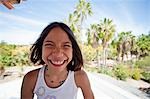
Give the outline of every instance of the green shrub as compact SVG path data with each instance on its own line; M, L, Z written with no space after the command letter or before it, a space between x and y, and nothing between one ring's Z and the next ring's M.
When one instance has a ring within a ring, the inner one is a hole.
M83 46L83 56L86 61L90 61L98 59L97 58L97 53L95 49L93 48L91 47L93 46L88 45L90 46Z
M85 70L89 71L90 72L98 72L99 70L100 69L93 66L90 66L86 64L84 66Z
M102 73L108 75L112 77L114 77L114 73L113 73L112 69L108 68L102 68L100 69L99 69L98 73Z
M150 56L145 57L144 59L136 61L135 65L140 68L144 68L150 66Z
M142 79L143 79L149 83L150 83L150 72L142 72Z
M94 67L91 67L87 68L88 71L93 72L97 72L98 70L98 69Z
M0 54L1 52L0 57L0 64L3 66L20 66L31 65L31 62L29 60L29 56L28 58L29 54L29 47L31 46L21 45L13 45L5 43L1 42L3 43L0 43Z
M127 80L125 79L129 76L127 67L123 66L125 65L120 64L118 65L115 67L114 67L113 71L116 78L120 80Z
M133 69L131 73L131 77L136 80L140 80L141 78L141 70L137 68L136 68L134 69Z

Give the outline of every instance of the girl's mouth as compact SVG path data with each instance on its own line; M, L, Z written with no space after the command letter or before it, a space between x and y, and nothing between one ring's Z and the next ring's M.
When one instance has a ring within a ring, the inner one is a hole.
M63 64L68 60L60 60L62 61L58 60L57 61L55 60L49 60L49 61L53 66L58 67L63 66Z

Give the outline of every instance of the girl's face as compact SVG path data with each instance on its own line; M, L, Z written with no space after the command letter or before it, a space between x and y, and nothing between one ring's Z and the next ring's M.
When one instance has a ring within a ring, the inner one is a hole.
M49 33L45 39L43 43L42 50L42 58L45 63L51 68L55 68L56 69L61 68L65 68L66 70L66 67L71 60L72 60L72 52L73 54L72 44L66 32L61 29L60 27L56 27L52 29Z

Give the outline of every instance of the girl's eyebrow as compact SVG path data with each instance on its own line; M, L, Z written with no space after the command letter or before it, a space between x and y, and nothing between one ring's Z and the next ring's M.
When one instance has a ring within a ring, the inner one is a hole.
M49 40L45 40L47 41L44 41L44 43L53 43L53 42Z
M47 40L45 41L43 42L45 43L55 43L53 41ZM65 41L65 42L62 43L64 44L71 44L73 43L69 41Z
M64 42L64 44L73 44L71 42L67 41L68 42Z

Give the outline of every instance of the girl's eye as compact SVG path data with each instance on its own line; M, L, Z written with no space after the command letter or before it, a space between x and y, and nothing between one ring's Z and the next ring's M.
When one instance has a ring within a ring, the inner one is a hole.
M45 44L46 47L53 47L55 45L51 44Z
M71 47L71 45L64 45L65 48L67 48Z

